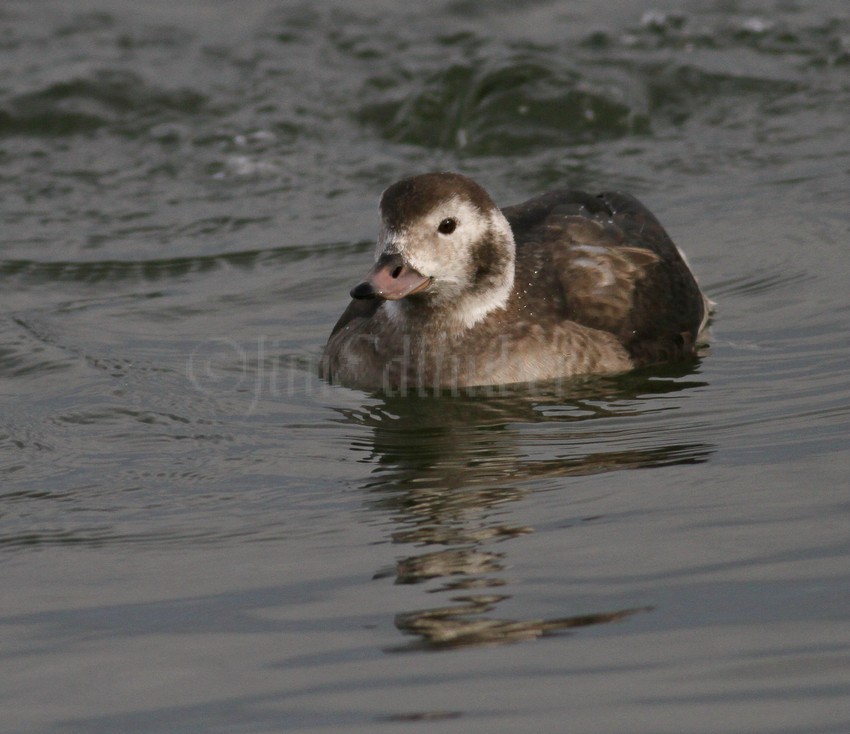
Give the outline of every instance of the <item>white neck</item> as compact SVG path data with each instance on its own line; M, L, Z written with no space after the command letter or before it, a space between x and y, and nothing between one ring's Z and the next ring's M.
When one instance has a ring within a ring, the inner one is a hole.
M426 324L438 331L444 331L456 335L474 326L493 312L505 308L514 285L514 263L511 262L502 282L496 287L482 294L465 294L451 301L429 306L424 303L405 300L384 301L383 309L389 319L401 329L423 328Z

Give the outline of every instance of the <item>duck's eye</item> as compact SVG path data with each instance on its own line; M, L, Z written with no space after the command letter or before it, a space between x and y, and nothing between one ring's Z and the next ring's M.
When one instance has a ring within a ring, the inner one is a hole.
M438 232L445 235L452 234L455 230L457 225L457 221L453 218L447 218L442 220L438 226Z

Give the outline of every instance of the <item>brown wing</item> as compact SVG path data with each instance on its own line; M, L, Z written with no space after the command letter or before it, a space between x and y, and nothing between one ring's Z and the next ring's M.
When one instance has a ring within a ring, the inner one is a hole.
M617 193L606 193L596 196L574 191L558 191L504 211L514 229L518 247L518 268L526 260L535 271L542 266L541 256L554 271L564 304L565 318L615 334L629 350L636 363L641 364L673 359L691 354L703 313L703 297L690 271L670 238L652 214L634 197Z

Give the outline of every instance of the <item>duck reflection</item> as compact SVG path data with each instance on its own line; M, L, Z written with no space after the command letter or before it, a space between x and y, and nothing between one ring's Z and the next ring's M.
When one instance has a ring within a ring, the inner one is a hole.
M396 618L396 625L400 630L419 637L418 641L393 651L454 649L464 647L511 643L534 639L573 628L617 621L645 609L629 609L612 612L542 620L511 620L493 619L481 616L492 610L498 601L510 598L506 595L478 595L467 597L454 597L459 605L400 614Z
M704 444L635 440L632 448L624 437L636 417L658 408L652 398L702 386L687 373L668 368L623 376L592 377L571 383L569 398L562 391L517 390L494 396L427 396L383 397L378 405L344 411L345 419L371 427L370 460L377 464L365 486L376 509L388 514L397 528L391 534L393 543L418 545L422 550L377 573L376 578L392 576L398 584L432 583L429 593L450 594L451 604L397 614L397 629L416 638L412 643L393 650L437 650L515 642L549 635L576 627L614 622L644 609L615 609L577 616L534 620L498 619L491 614L508 597L504 572L506 554L500 544L534 529L508 523L503 506L525 496L541 478L571 477L617 470L704 461L714 448Z

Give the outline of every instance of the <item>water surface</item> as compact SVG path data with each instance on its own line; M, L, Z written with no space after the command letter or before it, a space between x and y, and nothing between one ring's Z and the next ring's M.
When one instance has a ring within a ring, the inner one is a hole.
M132 3L127 0L7 0L0 11L0 146L3 236L0 246L0 512L0 728L9 733L495 731L681 733L685 732L846 733L850 728L850 455L849 304L850 16L844 2L593 3L449 1L417 7L385 2ZM474 176L505 206L554 186L629 190L647 203L686 252L705 289L718 303L710 352L694 365L576 381L567 391L528 389L473 396L393 397L325 385L314 371L325 337L371 257L379 192L400 175L449 168Z

